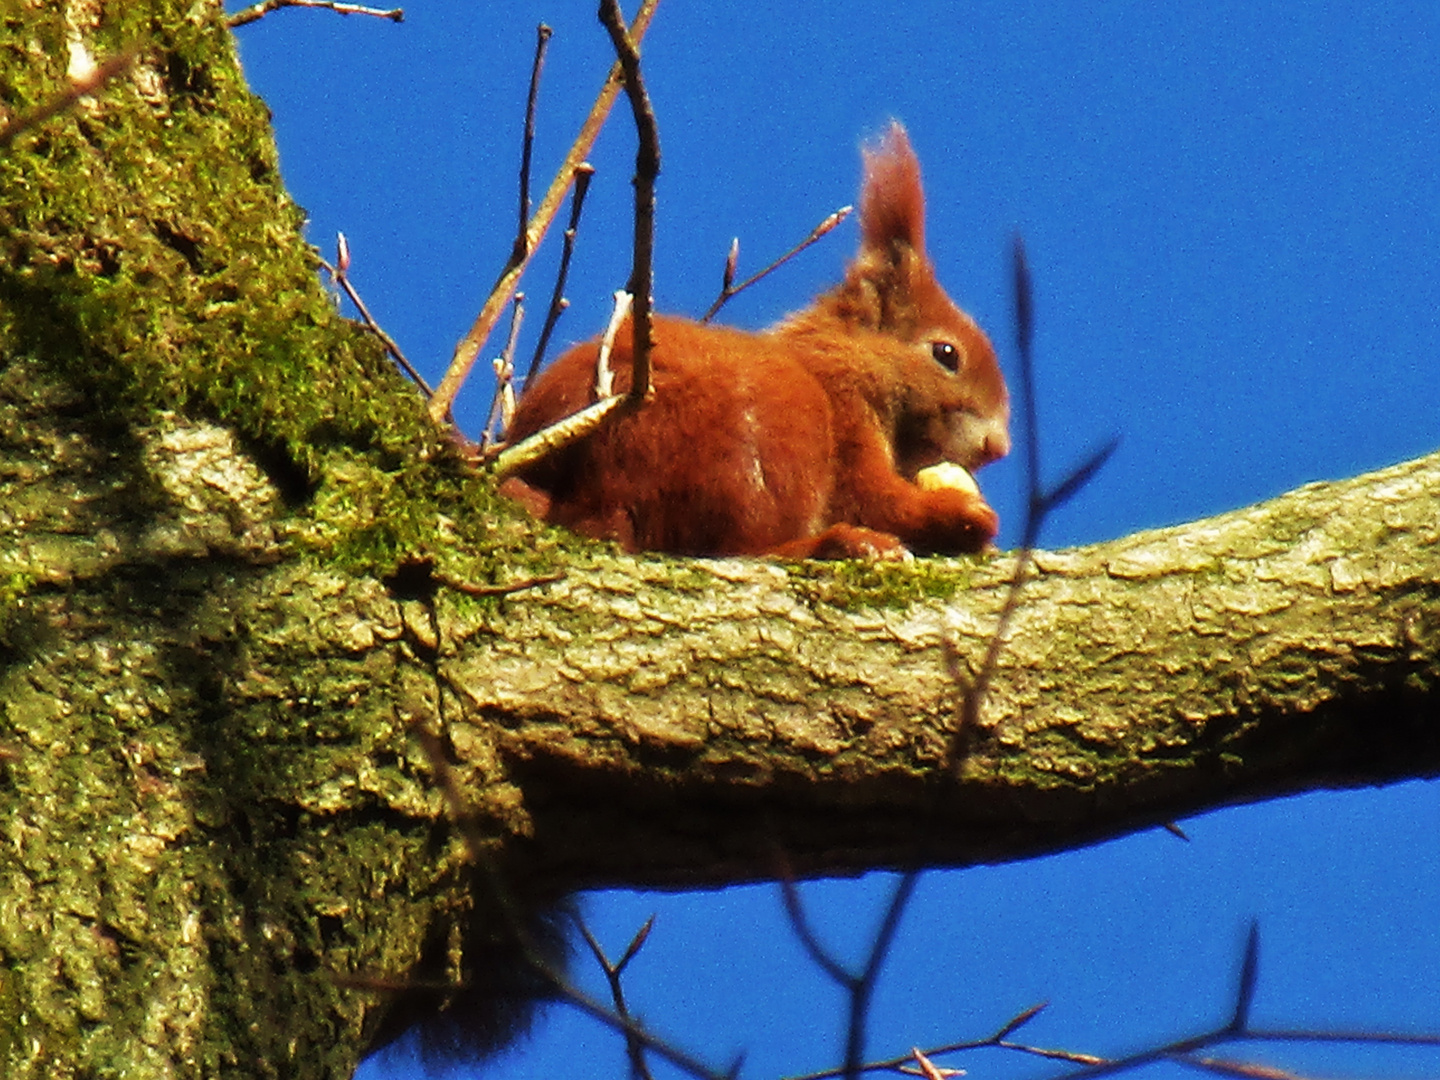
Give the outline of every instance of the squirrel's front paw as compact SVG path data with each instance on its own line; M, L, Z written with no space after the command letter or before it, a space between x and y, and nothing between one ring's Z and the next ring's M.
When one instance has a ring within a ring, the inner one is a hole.
M998 532L999 522L998 516L979 494L951 488L927 492L927 524L917 535L909 539L912 548L929 553L942 554L976 553L987 550Z

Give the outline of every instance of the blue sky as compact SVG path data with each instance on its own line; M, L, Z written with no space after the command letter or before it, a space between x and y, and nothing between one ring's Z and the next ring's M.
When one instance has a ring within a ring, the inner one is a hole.
M1440 5L872 3L715 4L665 0L644 49L661 135L656 294L661 310L699 315L714 297L730 238L741 237L741 273L760 266L857 193L860 142L897 117L907 124L926 173L931 254L950 293L986 326L1011 364L1006 248L1022 232L1035 274L1043 457L1052 476L1112 433L1123 439L1112 465L1050 524L1047 546L1088 543L1248 504L1313 480L1349 476L1440 447ZM1028 1030L1036 1042L1113 1054L1223 1017L1245 925L1259 917L1264 946L1257 1012L1270 1023L1440 1029L1440 788L1415 782L1379 791L1313 795L1186 821L1189 845L1155 832L1021 864L927 876L878 996L869 1044L877 1055L980 1034L1040 999L1053 1004ZM354 280L379 320L427 372L437 377L496 274L513 238L520 123L537 21L555 27L542 92L535 168L542 186L575 132L612 55L589 2L484 4L417 0L402 24L295 9L238 31L248 75L273 109L286 182L311 217L310 239L331 253L337 229L350 237ZM840 1014L837 995L811 976L783 925L772 889L749 888L686 896L610 894L589 899L591 921L616 951L650 911L660 918L630 986L636 1005L657 1028L722 1065L744 1049L747 1078L805 1071L834 1063ZM594 335L628 269L634 133L622 104L591 158L597 169L558 342ZM581 1019L557 1013L528 1046L483 1070L486 1076L625 1075L620 1042ZM799 307L837 278L856 238L851 224L725 309L728 322L758 328ZM816 918L837 943L860 944L874 919L884 879L812 884ZM1328 1076L1440 1076L1440 1054L1403 1060L1347 1051L1264 1056ZM979 477L1002 518L1002 543L1019 535L1019 463L1010 460ZM976 1076L1047 1076L1054 1067L997 1056L961 1062ZM473 434L489 392L477 385L457 412ZM549 296L553 248L525 283L532 297ZM366 1077L409 1075L400 1055L366 1070ZM537 301L527 319L530 341L543 318Z

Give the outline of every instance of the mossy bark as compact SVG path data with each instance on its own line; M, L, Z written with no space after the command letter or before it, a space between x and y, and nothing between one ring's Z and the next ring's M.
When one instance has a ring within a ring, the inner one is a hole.
M978 728L960 732L947 652L971 667L991 634L1013 564L1009 557L877 566L622 558L518 521L467 468L369 338L334 313L278 177L263 106L244 89L218 4L152 1L107 7L13 0L0 13L0 99L17 112L61 89L75 40L99 57L141 41L137 64L101 95L0 150L0 811L7 840L0 875L0 1068L6 1076L348 1076L388 1003L375 984L472 978L463 951L475 932L467 855L413 728L438 732L490 856L524 898L606 883L688 886L767 877L782 859L804 874L1012 859L1213 807L1307 787L1372 783L1439 772L1440 456L1341 484L1314 486L1248 511L1078 551L1041 554ZM564 579L502 596L472 597L444 583L514 583L559 572Z

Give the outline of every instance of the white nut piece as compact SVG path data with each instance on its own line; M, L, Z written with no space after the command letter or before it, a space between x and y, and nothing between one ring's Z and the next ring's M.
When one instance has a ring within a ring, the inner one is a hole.
M943 462L920 470L916 475L915 482L922 490L929 491L944 489L952 489L962 491L972 495L979 495L979 488L971 473L961 465L949 462Z

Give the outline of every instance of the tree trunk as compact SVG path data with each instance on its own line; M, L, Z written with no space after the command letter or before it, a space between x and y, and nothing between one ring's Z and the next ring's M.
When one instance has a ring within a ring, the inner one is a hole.
M1314 485L1257 508L1076 551L1041 554L976 729L961 731L953 666L978 666L1014 567L1011 556L874 565L623 557L518 519L465 464L370 339L334 313L279 181L263 107L243 86L219 4L150 0L120 6L17 0L0 19L0 89L15 114L62 91L77 44L99 59L142 42L137 62L104 91L0 148L0 801L7 841L0 887L0 1067L6 1076L348 1076L389 1002L377 985L474 976L464 950L476 934L468 851L415 729L437 732L468 809L465 832L524 902L598 884L703 886L773 876L782 865L805 875L1015 859L1218 806L1311 787L1369 784L1440 772L1435 685L1440 624L1440 455L1339 484ZM456 585L529 583L513 593L475 596Z

